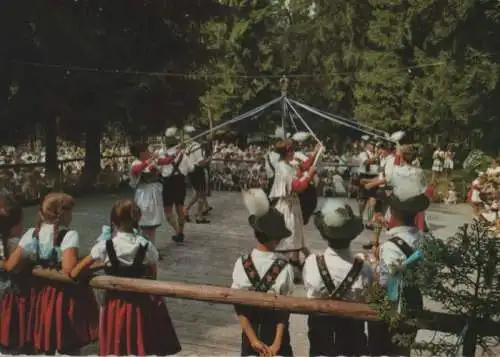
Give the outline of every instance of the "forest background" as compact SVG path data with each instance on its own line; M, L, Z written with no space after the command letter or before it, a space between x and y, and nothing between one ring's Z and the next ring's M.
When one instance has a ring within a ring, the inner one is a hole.
M356 1L344 0L195 0L179 1L157 0L7 0L0 3L0 143L24 141L40 130L44 133L48 167L56 167L56 137L86 142L86 170L98 172L100 165L98 144L107 127L117 127L133 137L161 134L168 125L191 124L205 126L227 119L279 96L281 75L289 77L289 97L329 112L341 115L389 132L404 129L412 140L431 145L459 144L462 149L478 148L493 154L497 152L500 139L500 3L496 0L383 0ZM278 107L262 120L245 122L236 129L242 132L272 132L281 115ZM332 138L360 135L323 120L308 120L314 130Z

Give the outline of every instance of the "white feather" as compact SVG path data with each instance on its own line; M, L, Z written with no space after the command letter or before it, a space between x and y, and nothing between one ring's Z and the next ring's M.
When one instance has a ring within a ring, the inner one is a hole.
M184 132L189 133L191 133L195 131L196 129L193 127L195 126L187 125L185 126L184 127Z
M270 207L269 201L267 196L262 189L253 188L243 191L243 201L245 206L249 213L249 215L253 215L257 217L261 217L265 215L269 211Z
M285 138L285 132L283 128L284 127L277 127L275 131L275 137L278 138L283 138L281 139Z
M392 134L391 133L390 139L395 142L399 142L405 136L405 132L403 131L398 131Z
M311 134L307 132L296 132L292 137L293 140L298 142L302 142L306 140L310 137Z
M165 134L166 137L174 137L177 133L177 128L175 127L170 127L166 129Z
M330 227L340 227L344 225L349 218L337 212L337 209L344 208L347 203L345 200L338 199L334 199L330 198L331 199L327 199L321 209L321 213L322 213L325 224Z
M425 187L417 176L415 179L411 179L409 176L408 179L402 181L397 185L393 187L393 194L401 201L405 201L409 199L420 195L425 192Z
M369 140L369 136L368 135L364 135L360 138L365 141Z

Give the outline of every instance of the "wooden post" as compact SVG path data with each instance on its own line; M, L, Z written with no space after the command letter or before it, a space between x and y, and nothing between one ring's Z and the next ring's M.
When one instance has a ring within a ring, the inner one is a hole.
M286 127L285 122L286 124L287 108L286 99L288 87L289 82L287 77L285 75L280 79L281 93L282 97L283 95L282 104L282 111L281 120L282 124L281 125L283 129L284 133L284 138L282 139L286 139Z

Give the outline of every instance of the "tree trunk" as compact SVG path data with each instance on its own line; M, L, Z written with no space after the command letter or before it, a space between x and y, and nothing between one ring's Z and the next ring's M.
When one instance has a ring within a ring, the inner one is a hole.
M82 191L87 192L91 190L98 174L101 170L101 155L100 146L103 126L101 121L99 119L95 120L89 119L86 121L85 138L85 151L84 168L80 177L78 188Z

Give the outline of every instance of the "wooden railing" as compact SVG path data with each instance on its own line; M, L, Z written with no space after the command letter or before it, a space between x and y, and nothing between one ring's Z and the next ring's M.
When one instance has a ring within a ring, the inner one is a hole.
M149 294L167 297L221 304L242 305L286 311L297 314L323 314L367 321L381 321L374 308L367 304L334 300L310 299L232 289L225 287L141 279L125 278L99 275L91 277L88 282L91 288ZM463 340L463 356L474 356L476 347L476 336L500 336L500 323L489 319L479 320L471 322L467 316L459 316L446 313L424 310L418 317L418 328L458 335L466 324L470 326ZM32 271L33 276L69 284L76 283L66 275L56 270L35 267ZM3 265L0 261L0 270Z

